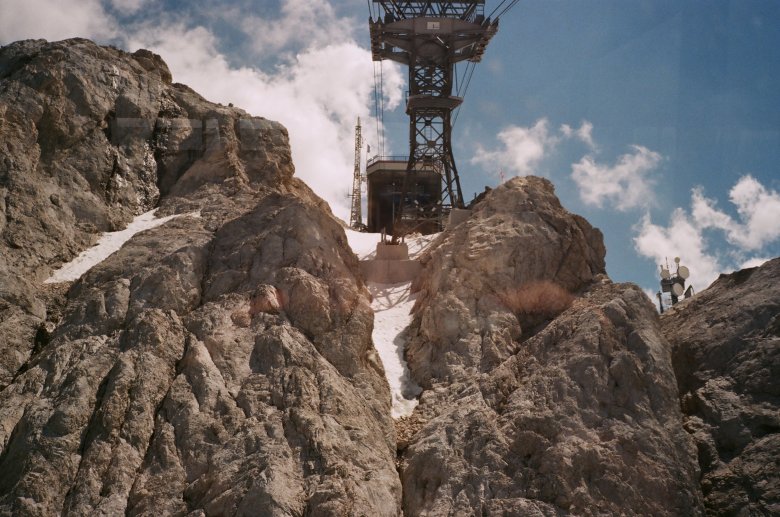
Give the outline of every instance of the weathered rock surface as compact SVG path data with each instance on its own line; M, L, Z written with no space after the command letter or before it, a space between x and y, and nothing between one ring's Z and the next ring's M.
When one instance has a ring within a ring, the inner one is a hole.
M414 415L420 430L410 438L401 458L406 515L696 515L702 512L694 447L682 424L668 343L661 334L653 306L637 286L613 284L604 275L604 249L599 231L561 207L549 182L538 178L515 179L490 192L467 220L442 235L423 256L425 274L416 287L420 290L407 357L414 379L426 388Z
M561 206L549 181L539 178L515 179L489 193L489 202L478 203L470 219L443 233L421 258L425 270L412 290L418 290L419 336L410 343L408 355L412 371L426 386L431 376L442 379L450 376L489 371L514 354L520 334L557 314L537 314L517 310L523 303L524 290L538 282L550 282L566 292L575 292L590 284L597 275L604 273L604 249L601 233L581 217L566 212Z
M713 515L780 515L780 257L761 266L722 276L706 290L676 306L661 317L663 331L673 346L674 366L679 386L686 427L696 441L702 473L702 488L707 512Z
M778 338L780 260L726 277L662 318L665 338L652 304L636 286L612 283L605 275L601 232L562 208L549 181L532 177L512 180L483 196L470 217L440 235L425 254L406 355L413 378L425 389L413 416L402 423L402 440L396 441L387 382L370 338L374 320L356 259L325 203L294 177L286 131L279 124L207 101L173 79L160 57L144 50L131 54L78 39L61 42L24 41L0 49L0 515L389 515L578 515L766 515L778 513ZM42 285L52 271L95 241L100 232L122 228L132 217L153 208L182 216L138 235L72 285Z
M397 515L401 500L389 390L371 342L372 314L356 259L347 246L343 230L316 195L294 177L286 131L278 124L206 101L185 86L174 84L161 58L145 50L129 54L79 39L61 42L27 41L0 48L0 187L2 191L0 291L0 515ZM98 232L121 228L128 220L158 204L163 214L200 212L141 233L75 283L65 296L40 284L54 269L94 241Z
M0 274L4 280L0 290L0 331L6 340L0 362L0 386L5 386L30 355L30 337L47 318L45 302L37 294L37 284L48 276L50 265L68 261L79 251L94 241L96 233L120 228L134 216L155 206L159 197L155 142L151 136L162 98L174 98L176 90L170 87L170 73L160 58L147 51L140 51L134 56L124 55L117 50L99 47L84 40L50 44L43 41L24 41L0 48L0 257ZM133 131L147 134L131 138Z

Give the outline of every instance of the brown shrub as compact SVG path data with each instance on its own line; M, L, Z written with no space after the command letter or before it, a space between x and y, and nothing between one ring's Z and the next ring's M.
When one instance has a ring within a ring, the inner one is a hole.
M519 317L524 316L530 317L534 320L545 320L553 318L565 310L572 304L574 297L569 292L553 282L547 281L537 281L526 284L515 290L505 292L502 297L504 304Z

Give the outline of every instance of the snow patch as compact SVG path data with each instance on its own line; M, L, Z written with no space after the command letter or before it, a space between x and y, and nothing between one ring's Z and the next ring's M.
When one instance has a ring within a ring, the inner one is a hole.
M402 417L411 415L418 402L417 398L422 391L421 387L412 381L404 355L407 338L406 330L412 321L411 311L417 295L411 295L411 282L395 284L366 283L372 297L372 308L374 312L374 330L372 336L374 346L381 358L392 396L392 417L396 419ZM345 229L346 234L350 247L360 260L373 260L376 256L376 247L382 237L380 233L366 233ZM404 238L409 250L409 258L415 260L439 234L423 235L417 234Z
M75 281L92 268L120 249L122 245L139 232L159 226L172 219L186 215L200 218L200 212L185 214L177 214L157 219L155 217L156 209L137 216L123 231L109 232L103 234L95 246L81 252L78 256L55 272L44 283L55 283Z
M411 414L418 403L416 398L423 390L412 380L403 354L407 340L406 330L412 319L411 310L417 295L410 294L411 282L397 284L386 284L368 283L368 288L373 298L372 305L374 312L374 328L372 336L374 345L381 358L392 395L392 417L396 419Z
M433 240L441 234L437 233L434 234L424 235L416 235L409 237L405 240L408 245L409 251L409 259L417 259Z

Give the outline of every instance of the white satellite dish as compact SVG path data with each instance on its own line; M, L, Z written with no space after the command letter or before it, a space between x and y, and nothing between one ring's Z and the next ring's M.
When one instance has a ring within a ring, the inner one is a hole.
M689 269L685 266L680 266L678 269L678 275L683 279L687 279L690 275Z
M670 272L668 269L664 268L661 271L661 278L665 280L668 280L671 276Z
M675 283L672 287L672 291L674 295L679 297L683 294L684 290L683 286L677 283Z

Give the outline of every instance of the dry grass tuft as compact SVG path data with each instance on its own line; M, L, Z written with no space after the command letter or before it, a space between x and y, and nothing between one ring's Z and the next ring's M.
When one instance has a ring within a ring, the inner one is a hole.
M526 284L516 290L505 292L502 297L503 301L516 315L537 320L543 320L552 319L570 307L574 299L573 295L555 283L548 281L539 281Z

